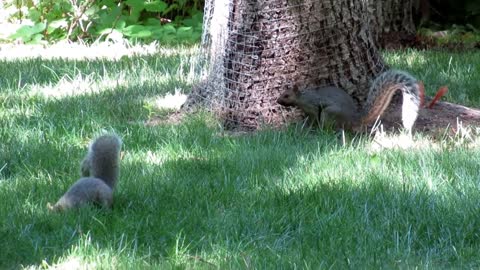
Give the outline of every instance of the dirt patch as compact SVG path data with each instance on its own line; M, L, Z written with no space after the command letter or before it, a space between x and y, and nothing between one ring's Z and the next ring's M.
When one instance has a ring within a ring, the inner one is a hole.
M176 111L164 116L154 116L147 120L145 123L146 126L155 126L165 124L173 124L175 125L181 123L184 118L186 114L186 112L179 110L181 111Z
M446 133L455 134L457 131L459 122L464 127L480 127L480 109L472 108L457 104L439 101L431 109L425 108L420 108L419 115L414 126L414 131L424 133L433 136ZM402 102L401 97L396 97L385 113L381 120L383 125L388 129L401 127L401 108ZM432 98L426 98L426 103L427 105Z

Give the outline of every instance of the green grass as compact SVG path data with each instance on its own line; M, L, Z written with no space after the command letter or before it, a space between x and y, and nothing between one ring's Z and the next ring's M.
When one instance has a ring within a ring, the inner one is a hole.
M477 51L470 51L462 53L448 53L439 51L421 52L412 50L405 52L390 52L385 54L386 61L393 67L410 71L414 75L425 83L426 93L429 96L433 96L440 87L445 85L449 87L449 92L445 95L448 101L466 105L480 107L480 86L479 82L480 76L480 53Z
M480 177L479 173L480 153L477 148L462 146L454 147L448 141L435 149L369 151L368 139L342 147L331 132L304 132L294 125L285 130L267 130L243 136L228 136L223 133L218 122L207 114L193 115L180 124L143 125L152 113L151 100L177 88L187 92L194 81L189 68L192 58L180 47L171 54L124 58L118 61L24 60L0 61L0 252L0 268L46 268L54 266L118 269L201 268L315 269L430 268L478 268L480 264ZM79 163L85 153L88 141L103 130L114 131L123 137L125 151L114 209L108 213L92 206L61 214L47 213L46 202L55 202L79 176ZM428 95L432 95L439 86L447 84L450 88L447 100L472 105L480 105L480 53L454 54L409 51L385 54L391 66L408 70L427 84ZM74 95L66 95L62 91L74 91ZM81 93L85 89L94 89L89 93Z

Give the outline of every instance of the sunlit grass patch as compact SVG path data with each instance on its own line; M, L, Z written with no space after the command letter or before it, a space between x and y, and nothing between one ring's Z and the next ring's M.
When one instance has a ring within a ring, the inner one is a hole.
M21 59L38 58L46 60L57 59L82 60L93 59L119 60L123 57L137 57L160 54L167 57L174 55L192 56L198 50L197 46L161 47L158 43L154 42L150 44L131 44L127 42L105 42L90 44L92 45L78 43L60 42L47 46L39 45L0 44L0 59L3 60L13 61Z

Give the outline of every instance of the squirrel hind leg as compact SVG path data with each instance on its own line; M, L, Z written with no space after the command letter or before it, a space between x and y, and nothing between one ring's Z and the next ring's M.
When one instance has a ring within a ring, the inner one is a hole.
M113 204L113 190L109 187L106 185L101 185L97 187L96 194L95 203L97 204L103 208L107 209L111 209Z
M113 201L113 196L107 195L108 194L103 194L103 195L99 197L96 201L97 204L101 207L105 209L112 209Z
M91 176L90 169L91 171L91 163L90 165L91 160L88 156L84 158L81 163L81 167L80 169L82 178L83 177L87 177Z

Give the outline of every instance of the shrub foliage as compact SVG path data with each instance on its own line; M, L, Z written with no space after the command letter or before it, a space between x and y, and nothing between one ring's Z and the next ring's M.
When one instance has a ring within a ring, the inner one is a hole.
M173 42L184 42L189 43L198 41L201 35L203 0L78 0L7 0L5 7L14 9L9 19L13 21L27 20L28 24L22 26L9 38L14 39L19 39L26 43L36 43L53 42L65 39L73 41L84 41L88 42L107 39L116 40L126 38L132 41L138 40L148 42L155 40L168 43Z

